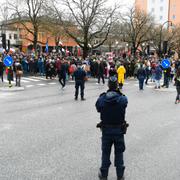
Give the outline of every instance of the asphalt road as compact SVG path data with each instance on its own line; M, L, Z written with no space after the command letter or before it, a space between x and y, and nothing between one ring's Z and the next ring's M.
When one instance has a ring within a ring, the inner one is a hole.
M85 96L87 101L74 101L74 84L70 82L65 90L61 90L58 83L50 84L47 86L35 86L31 88L25 88L25 90L20 92L0 92L0 180L98 180L97 174L101 158L101 134L99 130L95 128L96 124L99 120L99 114L97 113L94 105L99 94L106 90L108 86L97 85L93 81L86 84ZM168 90L155 91L152 84L140 92L135 81L131 80L126 83L123 91L128 97L129 101L126 118L130 125L126 137L126 145L125 160L126 170L125 174L126 180L180 180L180 158L179 154L180 146L180 105L174 105L176 90L172 87ZM112 155L112 164L109 175L109 180L116 180L115 169L113 166L113 153Z

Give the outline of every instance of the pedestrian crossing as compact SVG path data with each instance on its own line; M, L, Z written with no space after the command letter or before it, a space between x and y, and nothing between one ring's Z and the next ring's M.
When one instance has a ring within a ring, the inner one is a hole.
M170 84L169 88L165 88L155 89L155 82L148 82L148 85L145 85L144 83L144 88L154 89L155 91L170 92L176 92L176 90L175 86L172 85L174 84ZM135 81L134 86L139 87L139 82L137 81ZM161 86L163 84L163 80L161 80L160 82Z
M30 76L28 77L22 77L21 80L21 86L25 87L26 88L31 88L36 86L39 87L43 86L54 85L58 84L58 82L49 82L54 80L47 79L44 77L40 77ZM1 86L7 86L9 83L10 82L6 79L3 80L5 81L1 84L0 85ZM14 77L14 81L11 81L11 84L14 86L16 84L15 79Z
M27 77L22 77L21 80L21 86L28 89L28 88L39 87L51 86L55 85L59 85L59 83L57 79L52 79L54 80L48 79L45 78L47 77L29 76ZM148 81L148 85L144 85L145 88L153 89L157 91L170 92L175 92L176 90L176 88L171 84L169 88L167 88L155 89L155 82ZM139 83L138 80L132 81L128 81L128 80L123 84L126 86L134 86L138 88L139 87ZM8 86L8 82L9 83L7 79L4 79L3 87L4 86ZM91 82L91 81L95 83L96 81L96 79L91 79L90 77L89 82ZM69 84L76 82L73 80L69 80L68 83L71 83ZM15 84L15 79L14 77L14 81L11 82L14 87ZM163 84L163 83L162 79L160 83ZM1 82L0 85L1 86L2 86Z

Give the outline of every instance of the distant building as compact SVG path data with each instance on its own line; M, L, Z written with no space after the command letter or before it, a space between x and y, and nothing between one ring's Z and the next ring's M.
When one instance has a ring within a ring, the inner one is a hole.
M172 21L173 24L180 24L180 0L135 0L135 5L136 9L138 9L142 10L146 13L148 13L152 15L155 19L155 22L162 24L167 21Z
M1 29L0 30L1 33L0 34L5 33L6 35L6 41L10 40L11 47L16 47L20 49L21 51L26 52L33 49L33 45L32 41L33 39L33 35L27 31L25 27L21 24L13 20L12 20L5 23L1 22L0 25ZM43 31L41 28L38 33L38 47L40 51L44 51L47 42L48 40L48 45L50 50L54 49L56 47L55 36L50 33L51 32ZM59 38L60 39L59 43L59 47L60 46L71 51L76 47L77 47L77 43L71 38L63 33L62 34ZM29 22L25 22L25 24L31 31L32 29L32 24ZM2 43L0 40L0 45L2 48Z

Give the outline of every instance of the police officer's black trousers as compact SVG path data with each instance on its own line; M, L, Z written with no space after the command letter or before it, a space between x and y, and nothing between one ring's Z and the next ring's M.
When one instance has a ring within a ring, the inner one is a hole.
M110 159L111 149L111 148L114 143L114 153L115 155L114 164L116 168L116 171L117 177L122 177L124 174L125 166L124 168L123 153L125 150L124 134L120 134L120 130L119 129L115 129L115 130L106 131L102 136L102 162L100 170L103 177L107 177L108 175L108 173L109 167L111 163ZM116 133L111 133L114 131Z
M76 80L75 85L75 98L77 98L79 93L79 86L80 88L81 94L81 98L84 98L84 81L80 80Z

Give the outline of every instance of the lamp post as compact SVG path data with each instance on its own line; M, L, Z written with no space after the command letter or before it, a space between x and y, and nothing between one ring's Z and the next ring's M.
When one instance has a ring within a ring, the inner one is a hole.
M162 34L163 26L167 23L171 23L170 26L172 26L172 21L167 21L163 23L160 30L160 35L159 48L159 57L161 57L162 53L161 48ZM168 27L169 29L169 24Z

